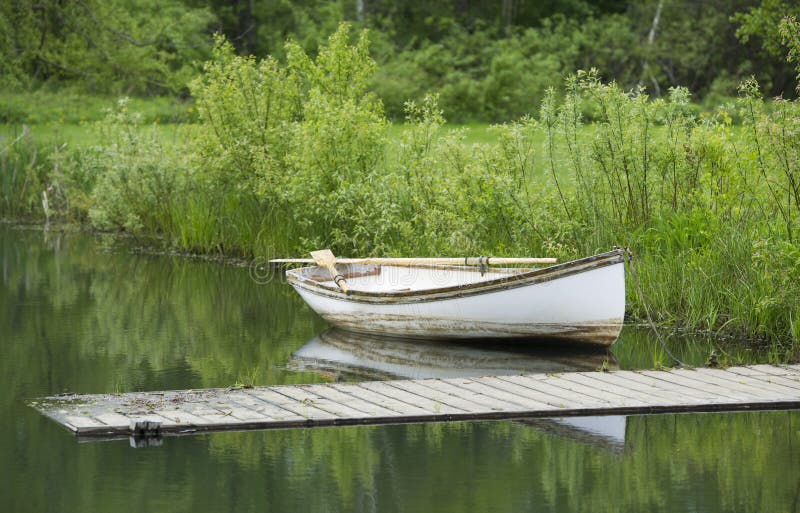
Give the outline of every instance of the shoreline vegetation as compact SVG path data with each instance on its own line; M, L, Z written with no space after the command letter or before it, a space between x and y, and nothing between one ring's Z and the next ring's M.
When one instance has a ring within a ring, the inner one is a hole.
M405 103L405 124L394 126L371 86L378 67L370 55L368 36L342 24L314 56L294 41L284 45L284 59L241 57L223 37L217 37L212 56L190 86L191 106L171 107L178 122L191 109L192 122L166 127L125 98L99 122L87 122L66 136L42 136L35 130L8 125L0 135L0 219L74 223L102 232L122 234L155 249L247 259L301 255L310 249L329 247L339 256L423 256L440 255L551 256L566 260L624 245L632 249L649 311L659 326L763 342L773 361L798 361L800 349L800 101L766 100L754 78L741 82L738 99L700 113L687 88L675 87L652 99L642 87L627 89L602 79L596 70L578 71L558 87L545 89L539 112L486 129L489 136L476 136L468 128L449 128L436 94ZM798 24L789 18L780 26L795 65L800 55ZM629 287L627 302L631 319L645 319L644 307L634 287Z

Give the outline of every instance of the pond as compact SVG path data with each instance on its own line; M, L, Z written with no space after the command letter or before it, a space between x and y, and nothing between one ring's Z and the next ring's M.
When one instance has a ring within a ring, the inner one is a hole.
M388 378L393 376L468 375L475 372L593 370L599 367L648 368L666 358L648 332L628 326L610 352L561 351L557 349L379 341L331 330L281 280L250 276L249 269L175 257L139 255L86 234L0 226L0 500L5 511L388 511L797 511L800 506L800 413L792 411L666 415L302 429L224 433L165 438L161 446L133 449L127 440L84 443L25 404L29 399L66 392L86 393L219 387L250 383L262 385ZM703 364L713 347L709 341L667 340L676 355L689 363ZM757 362L762 356L737 347L738 358Z

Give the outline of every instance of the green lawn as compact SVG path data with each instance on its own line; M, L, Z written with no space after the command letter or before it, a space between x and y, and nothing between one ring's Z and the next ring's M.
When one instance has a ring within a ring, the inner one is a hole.
M0 93L0 124L26 124L30 125L55 124L77 125L102 120L108 111L114 108L122 96L95 96L68 90L53 92L41 90L34 92L14 93L6 92ZM145 121L153 121L166 123L185 122L193 119L193 103L172 97L135 98L128 99L131 111L139 113Z
M21 135L24 125L28 128L32 136L40 140L49 141L60 144L66 143L70 146L77 147L84 147L92 145L98 138L97 121L69 122L49 121L40 123L27 123L17 122L0 124L0 141L10 141ZM494 143L498 140L496 134L492 132L488 124L471 123L466 125L448 124L442 129L447 131L464 130L466 144L479 144ZM157 128L161 140L178 142L191 135L193 130L198 130L200 126L190 123L164 123L152 121L143 125L143 129ZM405 128L405 123L392 124L388 131L388 136L392 139L399 140Z

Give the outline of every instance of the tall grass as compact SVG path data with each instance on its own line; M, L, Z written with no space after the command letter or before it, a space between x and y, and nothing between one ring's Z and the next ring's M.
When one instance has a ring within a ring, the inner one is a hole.
M54 153L58 153L58 148L51 148L38 143L27 127L24 126L18 130L12 131L0 138L0 218L27 219L49 217L51 211L56 209L63 198L63 192L59 185L59 170L51 158Z
M743 83L736 114L745 120L742 128L732 127L730 114L722 110L714 116L698 120L688 107L688 91L673 88L666 100L650 100L642 90L624 91L614 84L601 83L594 72L580 73L569 80L561 102L552 91L543 105L541 125L547 136L545 155L560 198L561 218L573 221L568 244L584 253L624 242L638 255L645 295L660 322L684 329L722 332L748 338L793 341L785 350L798 356L797 318L800 313L800 253L796 242L800 207L797 196L800 159L796 134L800 116L800 103L780 100L767 106L758 94L758 85L751 81ZM630 313L640 317L644 305L638 293L629 293ZM583 126L586 112L596 119L590 126Z

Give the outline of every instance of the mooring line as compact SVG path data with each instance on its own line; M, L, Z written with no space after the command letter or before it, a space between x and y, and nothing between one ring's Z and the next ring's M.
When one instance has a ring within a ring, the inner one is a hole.
M666 344L652 319L641 285L640 280L633 261L634 256L629 247L627 247L622 248L626 253L628 258L627 259L638 293L640 301L645 311L648 323L655 334L663 350L674 362L683 367L691 367L672 354L666 345Z

